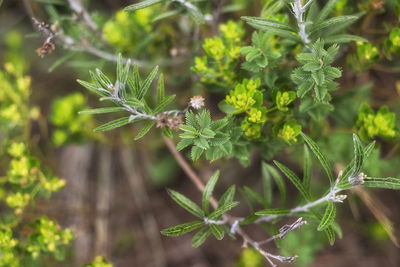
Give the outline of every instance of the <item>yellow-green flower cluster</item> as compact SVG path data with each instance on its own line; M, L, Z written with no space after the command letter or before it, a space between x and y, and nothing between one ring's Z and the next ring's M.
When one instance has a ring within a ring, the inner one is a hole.
M233 85L235 75L234 68L236 65L240 56L240 51L241 41L245 33L242 24L238 22L229 21L225 24L220 24L219 29L222 35L219 37L215 37L204 39L203 48L206 56L200 57L196 57L192 70L199 73L202 76L201 81L206 83L215 84L222 87L228 87Z
M384 44L387 54L388 58L391 59L391 54L398 55L396 56L400 55L400 28L393 28L391 31L389 38L387 40L386 39Z
M15 252L15 249L18 243L18 241L12 237L12 231L10 230L1 229L0 232L0 266L6 266L15 267L20 266L18 257L17 256Z
M4 71L0 71L0 100L1 104L0 109L0 126L6 129L10 129L16 127L21 127L27 123L30 113L27 105L30 92L30 85L31 81L30 77L24 75L20 71L13 63L9 62L4 64Z
M398 134L395 123L395 114L389 111L389 109L385 106L380 108L376 114L367 104L363 104L360 108L356 124L359 128L360 135L364 140L368 140L377 136L387 139L395 138Z
M296 120L290 120L284 124L281 130L279 131L278 136L280 138L288 144L291 145L297 142L298 140L297 138L301 131L301 126L298 124L297 124Z
M30 155L26 147L23 143L12 143L7 152L13 157L9 165L9 169L7 175L7 182L13 184L18 191L8 194L5 200L8 206L13 209L16 215L20 215L25 207L26 207L39 190L47 196L54 192L58 191L65 186L65 180L61 180L55 177L49 180L40 169L40 165L38 160Z
M93 262L89 264L85 264L85 266L83 267L113 267L113 265L106 260L104 256L96 256Z
M264 258L256 249L252 248L246 248L244 249L243 249L242 253L237 265L239 267L261 267L265 266L265 260Z
M73 235L71 229L62 230L60 226L54 221L50 220L46 217L43 217L35 223L35 232L30 235L30 243L26 247L27 251L31 254L33 258L39 257L41 253L45 253L47 252L54 253L57 259L63 258L63 246L68 245L73 238Z
M276 96L276 103L278 110L285 112L286 112L289 110L288 105L292 103L295 99L296 97L296 93L292 91L283 92L279 91Z
M138 43L143 40L153 30L152 25L152 20L154 16L154 10L155 11L153 7L149 7L147 8L138 10L134 12L126 12L122 10L116 12L115 17L111 19L104 24L102 36L108 42L117 49L117 51L124 53L128 53L132 52L136 48Z
M357 57L361 65L362 64L369 64L376 63L379 59L379 49L378 47L371 44L372 43L367 43L357 42Z
M244 131L245 135L249 138L259 138L261 134L261 130L266 121L266 108L262 106L263 101L263 97L262 93L259 89L260 85L260 79L254 80L249 80L245 79L241 84L237 84L234 90L231 90L229 95L226 96L225 102L235 108L234 114L246 113L247 116L244 119L241 126Z
M61 146L73 142L80 142L84 140L87 136L92 134L88 130L93 122L91 116L86 114L78 114L78 112L82 110L87 109L86 104L86 100L82 93L74 93L62 98L58 99L53 102L53 111L51 115L51 121L57 128L53 133L52 139L53 143L57 146Z

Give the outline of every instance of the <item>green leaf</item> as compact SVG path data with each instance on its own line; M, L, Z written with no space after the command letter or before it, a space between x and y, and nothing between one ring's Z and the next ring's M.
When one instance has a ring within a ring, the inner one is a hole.
M314 82L310 81L303 81L297 88L297 95L299 98L303 98L313 87L314 86Z
M194 145L195 145L200 148L204 150L206 150L210 148L210 147L207 140L201 137L198 138L194 140Z
M124 111L125 109L121 107L110 107L106 108L101 108L86 110L77 112L80 114L99 114L110 113L115 112Z
M267 164L264 162L262 162L262 177L264 193L264 205L269 206L272 204L272 179L270 174L267 168Z
M187 147L193 143L193 140L191 139L182 139L177 145L176 147L178 151L180 151Z
M338 185L339 188L344 189L350 188L353 186L349 183L348 179L353 172L354 166L354 159L352 159L352 160L346 167L343 171L341 179ZM363 149L364 155L364 160L366 160L369 156L373 149L375 145L375 141L373 141L367 146Z
M125 125L130 123L130 117L123 117L118 119L117 119L104 124L98 127L93 130L95 132L101 132L111 130Z
M368 40L362 37L354 35L346 34L340 34L336 35L331 35L327 37L324 38L324 40L325 44L329 44L334 43L338 44L343 43L347 43L353 41L358 42L362 42L367 43L368 41Z
M210 114L208 110L202 110L201 113L197 114L196 117L195 116L197 122L201 129L203 129L209 127L211 123L211 118Z
M215 136L215 132L208 128L204 128L200 133L200 137L201 136L205 138L213 138Z
M98 86L94 84L83 81L78 79L77 82L90 91L96 94L100 95L104 97L108 96L105 91L100 91Z
M191 150L191 155L192 161L194 161L198 160L201 156L203 154L204 150L196 146L193 146Z
M229 187L221 197L219 200L218 207L219 208L223 206L232 202L234 198L236 188L235 185L233 185Z
M138 99L142 99L147 92L151 84L155 78L156 74L157 76L158 68L160 67L156 66L155 66L151 72L143 82L141 86L140 85L140 90L138 91L137 96Z
M310 195L306 190L300 180L295 173L285 166L277 161L274 161L275 164L288 178L296 187L305 199L309 201L311 199Z
M197 132L196 128L192 127L194 126L188 125L181 125L180 128L180 130L193 134L195 136L197 136L198 132Z
M303 184L306 191L307 189L307 192L310 192L311 179L312 175L312 163L309 150L307 146L305 144L304 146L304 167L303 180Z
M318 16L316 20L315 19L315 23L319 23L325 20L325 18L327 18L329 14L335 7L335 5L338 0L329 0L324 6L322 10L320 11Z
M335 233L332 227L330 226L324 229L324 231L328 239L331 246L334 244L335 240Z
M160 104L163 100L165 98L165 94L164 79L164 75L161 73L159 77L157 89L157 103Z
M275 20L268 19L256 17L249 17L245 16L240 18L248 23L248 24L257 29L269 32L271 32L279 36L297 41L301 40L298 36L295 29L289 25Z
M399 190L400 188L400 179L398 178L394 178L390 177L386 178L371 178L369 177L364 179L364 183L362 185L366 187L378 188L391 189Z
M213 220L217 220L218 219L224 214L230 210L238 205L240 203L235 201L236 202L230 202L218 207L215 211L212 212L208 217Z
M250 188L246 186L244 186L243 189L243 193L245 193L247 197L247 198L256 200L260 203L263 204L264 202L264 200L262 196L257 192Z
M352 173L350 176L351 177L357 176L360 172L361 171L364 160L364 156L363 147L359 138L356 134L353 134L354 153L354 165Z
M210 227L207 226L203 228L198 232L196 234L192 239L192 247L195 248L196 248L202 245L205 241L210 235L211 234L211 230Z
M126 101L126 104L132 107L143 107L144 105L143 101L141 101L137 99L134 97L130 97L129 100Z
M156 114L161 112L164 108L174 100L176 95L171 95L167 97L162 100L159 103L156 107L153 112L154 113Z
M328 204L322 219L319 225L317 230L320 231L324 230L333 223L336 215L336 207L333 201L328 201Z
M214 224L211 224L210 226L212 233L215 237L218 240L222 240L224 236L224 232L222 228L218 225Z
M282 202L282 206L284 206L286 202L286 198L287 194L285 183L282 176L281 175L274 167L266 163L265 162L265 166L267 170L271 175L277 185L278 189L279 190Z
M194 222L190 222L182 224L172 227L162 230L161 233L166 236L179 236L192 231L204 225L204 222L202 221L192 221Z
M207 183L204 189L202 196L202 207L205 213L208 214L209 212L209 204L212 194L213 191L218 180L220 173L218 169L211 177Z
M260 216L269 215L283 215L291 213L289 209L284 209L278 208L276 209L266 209L255 212L255 214Z
M143 9L150 6L163 2L165 0L146 0L135 4L130 5L124 8L124 11L130 12L135 11L141 9Z
M257 25L261 26L266 29L277 29L289 31L294 32L296 32L296 30L291 26L285 23L275 20L258 17L256 17L242 16L241 19L249 23L257 24Z
M204 217L204 213L200 208L199 206L189 199L183 195L173 190L169 189L168 191L170 195L180 206L199 218L203 218Z
M314 24L309 33L309 35L310 35L316 32L331 26L340 25L346 23L351 23L357 20L359 18L356 16L338 16L323 21L319 23Z
M197 124L196 120L195 115L192 111L188 111L188 113L187 111L185 115L186 123L186 124L194 128L198 127L197 126Z
M301 135L305 141L308 145L311 150L318 159L320 162L323 168L327 174L330 181L332 183L334 180L330 164L329 163L325 156L322 154L320 149L314 141L306 135L304 133L300 132Z
M152 120L148 121L138 134L135 138L135 140L139 140L141 138L153 127L156 122Z

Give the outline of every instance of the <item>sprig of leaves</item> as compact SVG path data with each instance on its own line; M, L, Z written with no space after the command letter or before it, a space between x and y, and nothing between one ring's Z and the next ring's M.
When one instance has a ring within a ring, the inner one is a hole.
M230 231L225 227L221 227L225 222L220 220L222 216L233 208L238 205L238 202L234 201L235 187L231 186L220 198L218 206L214 211L210 212L209 207L213 192L216 184L219 178L219 171L216 171L211 177L207 183L202 195L202 208L183 195L173 190L168 191L171 197L182 207L202 220L193 221L168 228L161 231L161 233L167 236L179 236L197 229L201 228L194 236L192 239L192 246L197 247L204 243L207 238L212 234L214 235L217 240L221 240L224 236L225 232Z

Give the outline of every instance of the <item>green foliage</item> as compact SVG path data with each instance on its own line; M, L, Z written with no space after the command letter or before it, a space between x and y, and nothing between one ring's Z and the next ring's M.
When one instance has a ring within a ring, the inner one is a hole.
M179 137L183 139L177 144L178 151L182 150L192 144L191 153L191 157L193 161L198 160L204 152L207 159L211 160L215 160L225 156L226 157L231 156L233 149L233 145L230 139L231 133L235 128L230 127L231 123L228 117L226 118L212 122L209 111L203 110L199 113L195 114L191 111L186 112L186 124L181 125L180 128L183 132Z
M95 132L99 132L111 130L134 122L146 120L146 124L136 136L136 140L142 137L158 122L157 126L162 127L167 126L171 129L177 130L182 123L178 114L174 115L172 119L168 119L168 114L164 114L165 107L169 105L175 97L175 95L165 97L163 80L162 75L159 79L157 94L158 103L152 109L147 103L146 97L150 87L156 77L158 70L157 65L144 80L141 79L137 65L134 66L133 73L130 73L130 61L124 63L120 54L117 67L115 84L100 70L96 68L96 73L90 72L94 83L89 83L84 81L78 80L79 83L90 91L95 93L101 96L100 101L108 100L117 106L112 107L81 111L84 114L100 114L114 112L124 111L130 114L130 116L119 118L104 124L94 129Z
M238 202L233 201L234 198L235 188L231 186L221 197L218 205L214 211L210 213L209 208L211 201L212 194L219 177L219 171L217 171L210 178L206 185L202 195L202 208L183 195L173 190L168 191L173 200L178 203L182 207L197 217L201 219L201 221L193 221L168 228L161 231L162 234L168 236L179 236L201 228L194 236L192 240L192 246L197 247L204 243L207 238L212 234L214 235L217 240L223 239L226 230L226 227L219 226L228 222L220 220L222 216L233 208L238 205Z
M389 111L388 107L383 106L375 113L367 104L363 104L360 108L356 124L359 128L359 134L363 140L369 140L374 138L378 136L379 137L387 139L393 139L398 135L398 131L395 125L395 114Z
M341 70L331 65L338 50L338 45L333 45L325 50L324 47L324 42L319 38L312 46L312 53L304 53L298 54L296 58L303 65L300 67L295 69L292 75L293 81L298 85L297 90L297 95L299 98L303 98L311 93L314 98L319 102L325 102L330 100L331 96L329 92L336 89L338 84L332 80L341 77Z
M277 65L277 64L281 63L283 54L279 46L279 41L275 36L270 33L262 32L254 32L252 36L252 42L251 46L246 46L241 48L240 51L245 57L246 61L240 66L244 69L251 72L257 73L263 70L267 67L274 69Z

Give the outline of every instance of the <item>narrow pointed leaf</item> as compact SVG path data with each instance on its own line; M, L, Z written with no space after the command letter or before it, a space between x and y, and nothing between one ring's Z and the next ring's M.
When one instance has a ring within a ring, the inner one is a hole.
M360 173L364 160L364 156L363 147L359 138L356 134L353 134L354 154L354 165L353 170L349 178L356 176Z
M156 122L152 120L150 121L148 121L138 134L135 138L135 140L138 140L148 133L149 130L153 127Z
M262 176L264 196L264 205L269 206L272 204L272 180L271 175L268 170L267 168L267 164L264 162L262 162Z
M222 240L224 236L224 232L222 228L218 225L214 224L211 224L210 227L213 234L217 240Z
M216 220L220 218L221 216L230 210L238 205L240 203L235 201L236 202L231 202L219 207L208 216L211 219Z
M336 215L336 208L335 204L331 201L328 201L328 204L322 219L318 227L318 231L320 231L324 230L333 223Z
M100 114L116 112L120 111L124 111L125 109L121 107L110 107L106 108L101 108L86 110L77 112L80 114Z
M354 35L348 34L338 34L336 35L332 35L324 38L325 45L326 44L330 44L334 43L338 44L343 43L347 43L352 41L359 42L368 42L368 40L362 37Z
M305 144L304 146L304 169L303 180L303 184L308 193L309 192L310 192L311 179L312 173L312 163L309 150L307 146Z
M234 198L236 188L235 185L231 185L221 197L219 200L218 207L219 208L227 204L232 202Z
M202 207L205 213L208 214L209 212L209 204L213 191L218 180L220 173L218 169L211 177L207 183L204 189L202 196Z
M141 85L140 89L138 93L137 98L140 99L144 97L144 96L147 92L152 82L157 74L158 70L158 66L155 66L148 76L147 77L143 82Z
M118 119L117 119L104 124L98 127L93 130L95 132L101 132L111 130L128 124L131 122L129 118L131 117L123 117Z
M159 77L157 91L157 103L159 104L161 103L165 96L164 78L164 77L165 76L161 73Z
M309 33L310 35L325 28L343 24L346 23L351 23L357 20L359 18L356 16L337 16L339 17L335 17L325 20L324 21L314 25L311 29Z
M182 224L172 227L162 230L161 233L166 236L179 236L192 231L204 225L204 222L202 221L192 221L194 222L190 222Z
M297 175L288 168L282 164L277 161L274 161L274 162L277 166L289 179L295 186L299 191L305 199L309 201L311 198L309 194L304 187Z
M324 231L328 239L331 246L334 244L335 240L335 233L332 227L327 227Z
M209 226L203 228L198 232L196 234L192 239L192 247L195 248L196 248L202 245L205 241L210 235L211 234L211 230Z
M153 111L154 114L160 113L162 110L174 100L176 95L171 95L167 97L162 99Z
M281 198L282 202L282 206L284 206L286 204L287 192L285 183L283 178L279 172L272 166L268 164L265 164L265 166L269 173L270 173L276 184L280 193Z
M291 213L289 209L282 209L278 208L276 209L266 209L255 212L255 214L260 216L269 215L283 215Z
M145 0L138 3L130 5L124 8L124 11L132 12L138 10L143 9L150 6L163 2L165 0Z
M96 94L100 95L104 97L108 96L104 91L100 91L98 85L94 84L84 81L78 79L77 82L90 91Z
M368 187L378 188L391 189L399 190L400 188L400 179L398 178L394 178L390 177L386 178L371 178L369 177L364 180L363 186Z
M180 206L199 218L203 218L204 217L204 213L200 208L199 206L189 199L183 195L173 190L169 189L168 191L170 195Z
M325 18L327 18L330 13L335 7L335 5L338 0L329 0L324 6L322 10L320 11L318 16L316 20L315 19L315 23L319 23L325 20Z
M341 179L338 185L338 187L344 189L350 188L353 186L349 183L348 179L353 171L354 167L354 159L352 159L352 160L346 167L343 171ZM373 141L363 149L364 155L364 160L366 160L369 156L373 149L375 145L375 141Z
M308 145L311 150L318 159L320 162L323 168L327 174L330 181L332 183L334 179L333 176L330 164L329 163L325 156L322 154L320 149L317 145L313 140L303 133L301 132L300 134Z

